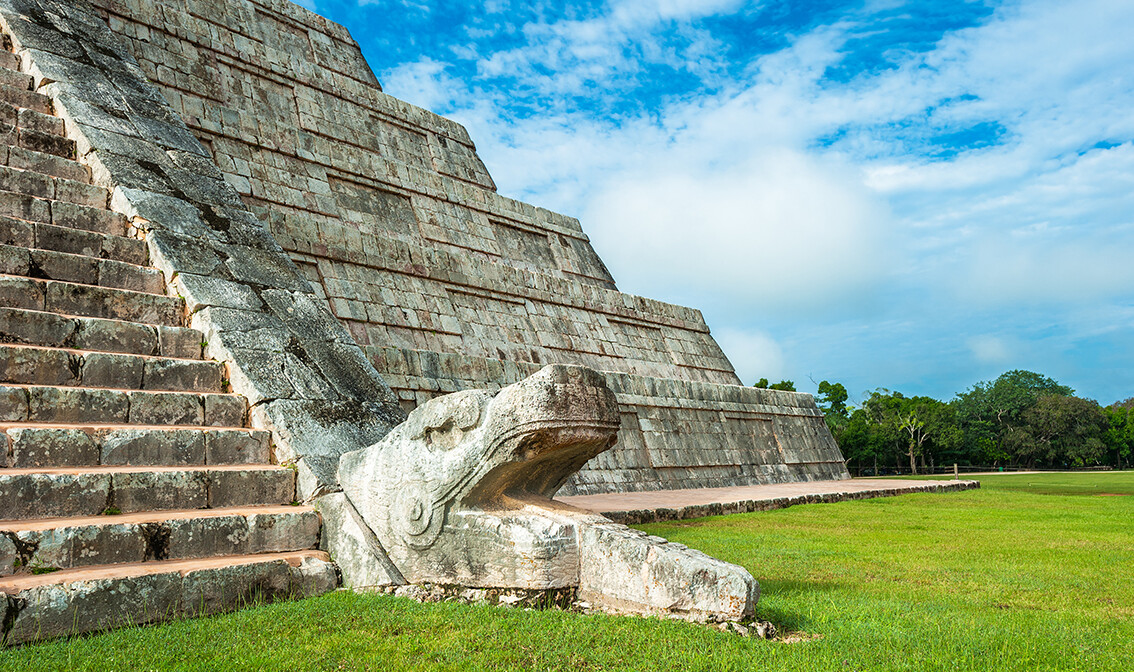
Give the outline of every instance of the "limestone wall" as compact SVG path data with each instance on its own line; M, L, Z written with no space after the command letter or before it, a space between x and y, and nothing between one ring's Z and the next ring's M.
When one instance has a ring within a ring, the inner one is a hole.
M840 456L809 396L745 391L698 311L621 293L575 219L500 196L462 126L384 94L347 30L284 0L93 0L114 32L126 37L143 70L204 145L227 180L270 231L408 408L437 394L458 389L507 384L549 362L578 363L609 372L626 410L619 448L603 463L589 465L570 488L582 492L846 476Z

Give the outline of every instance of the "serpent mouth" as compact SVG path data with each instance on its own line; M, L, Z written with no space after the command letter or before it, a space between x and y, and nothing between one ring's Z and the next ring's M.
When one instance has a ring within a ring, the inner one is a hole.
M614 445L619 427L620 417L617 400L601 375L584 367L554 365L545 368L524 381L501 392L490 404L486 429L486 462L496 464L465 497L465 501L494 499L500 495L528 493L550 498L566 480L589 460Z

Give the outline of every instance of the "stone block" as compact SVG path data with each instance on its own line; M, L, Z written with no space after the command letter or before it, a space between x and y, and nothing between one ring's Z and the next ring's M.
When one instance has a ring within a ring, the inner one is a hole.
M222 464L267 464L270 460L269 445L270 433L258 430L248 432L212 430L205 433L206 463L211 465Z
M181 598L182 609L186 615L197 616L217 613L268 601L286 598L291 595L291 570L286 560L280 560L209 568L190 571L184 575Z
M27 468L96 465L100 463L99 447L90 434L79 429L22 427L5 430L9 443L10 459L9 466L16 468Z
M158 431L147 429L116 429L100 434L98 446L101 464L108 465L201 465L206 463L206 441L204 433L199 430L176 430Z
M217 508L263 504L289 504L295 499L295 473L289 469L264 467L256 469L215 469L209 471L208 505L212 508Z
M405 584L405 580L389 560L369 529L349 509L350 505L343 493L333 493L316 499L314 505L323 518L323 526L330 532L321 536L320 548L329 553L341 573L343 586L357 590L376 587Z
M28 399L28 420L34 422L67 424L98 423L125 423L130 409L130 401L125 392L114 390L74 388L32 387L27 389Z
M74 347L86 350L95 350L144 354L157 354L158 342L157 332L154 326L126 321L113 321L97 319L79 319L75 326Z
M111 478L110 474L85 472L61 474L28 473L8 474L0 472L0 510L5 511L4 518L12 520L39 518L98 515L109 505L111 490Z
M201 395L186 393L131 391L130 397L128 422L132 424L155 425L204 425L205 409Z
M202 334L194 329L179 327L170 327L158 326L157 331L159 345L157 350L162 356L195 359L200 359L202 355Z
M245 398L232 395L204 394L204 422L199 424L215 427L240 427L244 426L247 413L247 402Z
M82 355L82 382L84 386L124 389L137 389L142 386L144 365L145 361L139 357L123 354L93 352Z
M221 391L223 372L223 365L216 362L209 362L197 360L165 359L151 359L144 362L144 388L152 390L168 390L206 392L216 392Z
M218 307L252 311L259 310L263 304L253 290L249 286L213 277L180 273L171 283L178 293L185 298L190 314L207 307Z
M96 631L131 624L141 624L168 619L180 613L182 580L178 573L135 576L127 580L116 578L96 579L71 583L66 585L48 584L25 590L16 596L25 602L8 633L8 642L17 643Z
M157 471L131 470L114 474L113 505L123 513L154 510L195 509L208 507L209 476L204 470L169 470Z

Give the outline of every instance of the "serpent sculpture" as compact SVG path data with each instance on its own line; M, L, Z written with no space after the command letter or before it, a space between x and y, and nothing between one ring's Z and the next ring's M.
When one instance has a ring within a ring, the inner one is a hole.
M444 395L422 405L378 444L342 455L338 472L343 493L322 499L328 545L350 587L399 583L428 583L490 588L556 589L577 588L580 599L610 611L665 614L699 620L735 620L751 615L758 596L758 584L745 569L552 500L552 496L575 471L615 443L619 426L619 403L599 373L581 366L553 365L497 392L473 390Z

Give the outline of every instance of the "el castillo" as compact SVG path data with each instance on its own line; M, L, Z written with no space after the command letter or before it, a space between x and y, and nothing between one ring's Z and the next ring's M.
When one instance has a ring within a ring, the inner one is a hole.
M387 94L348 29L286 0L0 0L0 669L837 669L1013 669L1128 669L1133 621L1130 451L1114 410L1072 406L1073 389L1016 371L945 404L880 391L861 403L841 397L745 385L699 310L623 292L592 245L585 221L501 195L465 126ZM1010 417L980 416L990 441L1008 451L982 463L959 456L977 420L976 404L1012 384L1027 397ZM1043 418L1078 417L1076 428L1029 434ZM1060 611L1063 571L1079 606ZM1068 451L1009 455L1024 444Z

